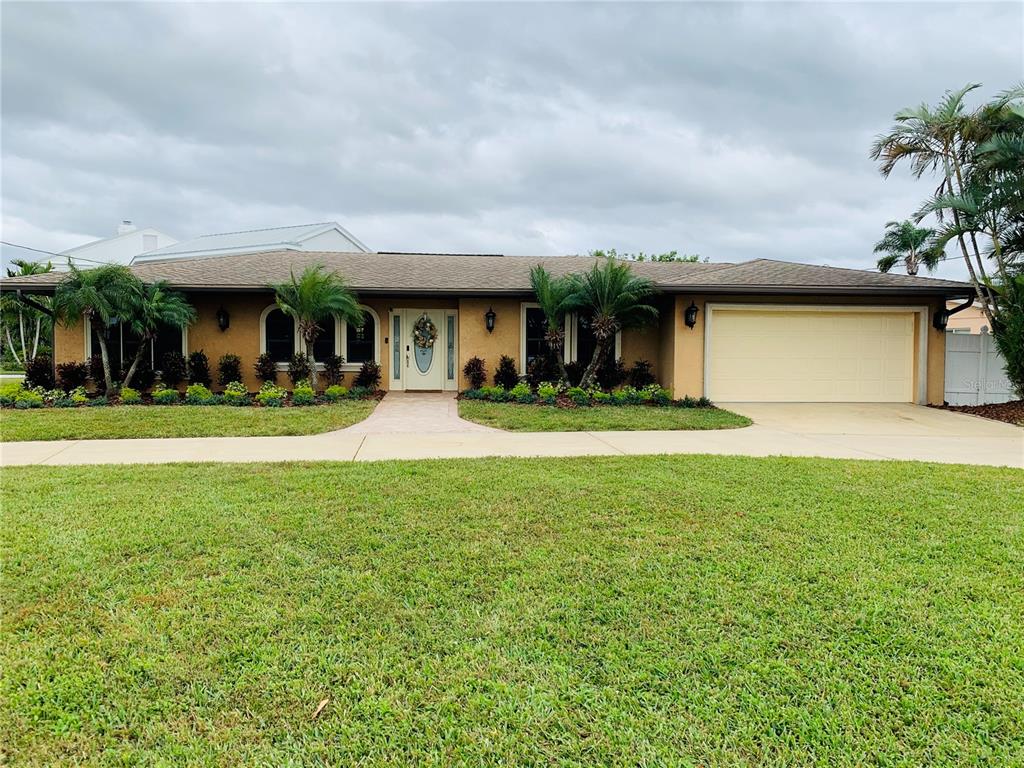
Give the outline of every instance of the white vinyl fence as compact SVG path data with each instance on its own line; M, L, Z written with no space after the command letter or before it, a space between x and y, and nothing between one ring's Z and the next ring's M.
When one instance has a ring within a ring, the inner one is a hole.
M945 362L945 400L952 405L973 405L1005 402L1014 399L1005 371L1003 359L997 349L991 335L984 328L980 334L946 333Z

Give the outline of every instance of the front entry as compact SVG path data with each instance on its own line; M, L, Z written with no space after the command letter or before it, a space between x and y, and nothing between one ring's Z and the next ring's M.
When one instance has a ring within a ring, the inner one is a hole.
M392 314L393 336L396 343L392 388L413 391L438 391L455 388L456 384L454 375L456 332L456 314L455 310L406 308L393 310Z

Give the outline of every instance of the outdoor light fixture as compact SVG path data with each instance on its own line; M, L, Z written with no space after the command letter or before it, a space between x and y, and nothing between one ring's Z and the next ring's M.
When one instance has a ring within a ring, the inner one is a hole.
M495 324L496 314L490 306L488 310L485 314L485 318L486 328L488 333L492 333L494 329Z
M699 309L695 303L691 301L691 305L685 310L684 319L685 325L692 330L695 326Z
M218 326L222 332L228 329L230 322L229 314L222 305L217 311L216 318Z

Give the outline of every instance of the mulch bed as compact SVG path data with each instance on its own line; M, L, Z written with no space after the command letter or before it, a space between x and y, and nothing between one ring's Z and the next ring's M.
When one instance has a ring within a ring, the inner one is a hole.
M995 420L1002 421L1024 427L1024 400L1016 400L1003 403L968 406L935 406L946 410L967 413Z

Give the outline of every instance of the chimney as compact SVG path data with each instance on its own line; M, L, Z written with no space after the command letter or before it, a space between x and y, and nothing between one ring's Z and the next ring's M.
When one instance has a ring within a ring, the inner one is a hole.
M126 234L134 231L138 228L134 226L131 220L122 220L117 229L117 234L120 235Z

